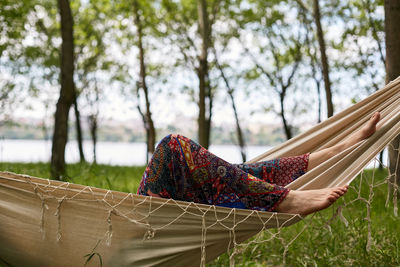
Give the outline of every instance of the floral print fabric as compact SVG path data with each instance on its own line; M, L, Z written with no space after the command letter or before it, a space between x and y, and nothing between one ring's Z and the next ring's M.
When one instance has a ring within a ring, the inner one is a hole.
M154 154L145 171L137 193L143 195L150 195L179 200L227 207L251 209L263 211L274 211L290 190L283 187L305 173L307 169L309 154L272 160L250 164L231 164L216 156L190 139L180 135L170 135L161 140Z

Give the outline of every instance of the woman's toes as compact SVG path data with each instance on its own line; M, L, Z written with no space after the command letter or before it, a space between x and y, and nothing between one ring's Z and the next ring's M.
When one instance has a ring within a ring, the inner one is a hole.
M375 127L378 122L379 122L380 118L380 113L378 112L376 112L371 118L369 122L371 124L368 126L373 127Z
M347 191L347 190L343 188L339 188L338 191L340 194L341 195L345 194Z
M336 195L331 194L328 196L328 200L332 203L336 201L337 197L334 196Z
M381 116L380 112L376 112L373 117L373 120L375 124L380 120L380 114Z

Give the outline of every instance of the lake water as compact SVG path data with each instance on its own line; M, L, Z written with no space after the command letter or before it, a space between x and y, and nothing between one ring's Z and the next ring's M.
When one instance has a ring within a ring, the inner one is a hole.
M39 140L18 140L4 139L0 141L0 162L45 162L49 161L51 154L51 141ZM97 163L116 165L145 165L146 161L146 147L145 143L102 142L99 142L97 146ZM220 157L232 163L241 163L241 158L240 151L238 146L230 145L211 145L210 151ZM67 143L66 152L66 162L71 163L79 161L79 154L76 141L71 141ZM251 159L267 151L271 147L261 146L247 146L247 158ZM93 147L91 141L84 141L84 151L86 160L91 161L93 157L92 150Z
M49 162L51 154L51 141L39 140L22 140L0 139L0 162ZM97 162L100 163L114 165L123 165L127 166L136 165L145 165L146 161L146 147L145 143L104 142L99 142L97 146ZM242 163L239 147L232 145L212 145L209 150L216 155L232 163ZM67 143L66 152L66 160L68 163L79 162L79 154L76 140ZM247 159L251 159L267 151L272 147L264 146L247 146ZM92 150L93 148L91 141L84 141L84 151L86 159L91 162L93 158ZM383 163L387 163L387 154L385 150ZM375 167L372 161L367 168Z

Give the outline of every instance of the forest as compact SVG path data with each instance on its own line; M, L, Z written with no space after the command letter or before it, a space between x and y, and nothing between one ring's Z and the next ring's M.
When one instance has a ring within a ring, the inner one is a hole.
M236 0L176 0L132 1L102 0L15 1L5 0L2 4L0 15L1 120L3 125L12 118L15 107L25 107L27 111L36 108L45 111L43 123L51 124L52 151L51 164L52 176L60 178L65 174L65 146L68 140L68 127L74 127L83 162L84 156L82 145L82 119L89 126L84 129L96 145L99 120L104 117L104 104L118 98L132 105L130 112L138 114L142 121L149 155L153 152L158 136L156 132L157 126L163 119L153 114L172 113L179 109L178 99L186 101L183 114L190 108L197 127L196 139L205 149L209 147L214 117L224 116L235 125L235 142L241 148L244 162L245 134L249 124L245 118L258 115L269 117L279 124L286 139L292 138L303 124L316 124L375 91L398 76L398 22L396 1L366 0L342 1L302 0L280 1ZM230 110L219 115L220 110Z

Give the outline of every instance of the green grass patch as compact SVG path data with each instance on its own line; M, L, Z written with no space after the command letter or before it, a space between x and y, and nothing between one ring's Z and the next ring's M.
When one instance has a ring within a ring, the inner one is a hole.
M85 163L67 164L67 172L68 176L63 180L73 183L118 191L136 193L138 187L145 168L144 166L119 166L101 165L103 164L95 165ZM47 163L0 163L0 171L8 171L20 174L25 174L37 177L46 178L50 178L50 165Z
M239 248L240 252L234 257L236 266L374 266L400 266L400 219L394 215L392 200L386 207L387 187L385 180L387 176L386 171L377 171L367 170L352 183L348 193L330 208L314 215L294 225L280 230L274 229L264 232L251 240L259 242L251 244L246 248ZM69 182L126 192L136 192L145 167L133 167L83 164L68 164L67 174ZM45 178L50 178L49 163L0 163L0 170L26 174ZM229 266L229 254L225 253L207 266ZM343 219L338 216L334 216L340 206L343 206ZM370 220L366 219L369 206ZM262 241L269 239L272 235L276 236L270 241Z
M273 229L262 233L254 239L268 240L273 235L277 236L270 241L252 244L235 257L236 266L400 266L400 218L395 216L392 202L385 206L387 196L386 171L379 171L365 170L362 175L357 177L352 184L348 193L330 208L316 214L308 216L305 220L286 228L279 230ZM229 256L226 252L208 266L229 266ZM343 219L335 215L341 205L343 209ZM370 220L367 220L368 206L370 211ZM301 231L302 233L296 238Z

